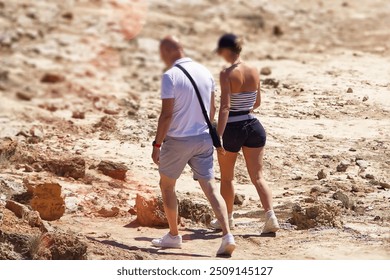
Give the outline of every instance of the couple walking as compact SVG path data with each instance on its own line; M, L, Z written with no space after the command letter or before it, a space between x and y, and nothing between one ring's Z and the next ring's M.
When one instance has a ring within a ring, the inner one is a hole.
M222 138L223 145L217 148L221 174L221 188L216 187L214 180L213 155L213 142L208 124L204 115L213 121L216 111L215 100L215 82L210 72L202 65L186 57L182 45L173 37L167 37L161 41L160 48L161 59L169 69L163 74L161 88L162 108L153 148L152 159L159 166L161 191L170 231L161 238L152 240L153 246L168 248L181 248L183 242L177 227L178 208L175 188L176 182L187 163L192 169L195 178L199 183L211 205L216 217L211 226L222 231L222 243L216 255L231 255L236 246L231 230L234 226L233 216L234 190L233 184L234 168L238 153L242 149L251 181L256 188L265 211L265 223L262 233L276 232L279 228L272 206L272 195L263 176L263 157L266 140L265 130L260 123L250 112L261 105L260 80L257 69L249 66L240 59L242 44L241 40L233 34L225 34L218 42L217 53L231 65L220 73L221 101L218 120L217 135ZM201 102L203 103L207 113L202 114Z

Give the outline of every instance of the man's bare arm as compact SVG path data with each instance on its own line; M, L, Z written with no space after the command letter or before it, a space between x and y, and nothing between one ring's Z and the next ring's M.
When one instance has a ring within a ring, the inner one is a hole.
M174 104L174 98L171 98L167 99L163 99L162 102L162 106L161 113L159 118L156 136L155 140L157 144L162 144L167 134L172 120Z

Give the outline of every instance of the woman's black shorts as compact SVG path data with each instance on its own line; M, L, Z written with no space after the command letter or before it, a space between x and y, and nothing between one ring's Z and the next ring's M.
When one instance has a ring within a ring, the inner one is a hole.
M237 122L227 123L226 129L223 135L223 145L225 150L231 152L235 153L240 151L243 146L247 147L254 148L264 147L266 142L266 132L261 124L258 119L251 119Z

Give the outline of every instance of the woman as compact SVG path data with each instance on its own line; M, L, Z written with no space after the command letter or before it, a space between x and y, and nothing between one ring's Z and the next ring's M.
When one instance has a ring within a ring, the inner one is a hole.
M265 212L265 224L261 233L268 233L275 232L280 228L272 207L272 194L263 176L263 162L264 148L266 141L266 134L264 129L261 124L251 113L255 109L259 107L261 103L260 86L260 77L257 69L248 65L241 60L240 55L242 48L242 42L235 34L225 34L219 39L217 51L219 55L232 65L220 72L221 96L221 102L217 130L223 141L223 149L219 149L218 153L218 157L221 173L221 193L227 205L230 227L233 228L234 224L232 215L234 200L234 189L233 184L235 163L237 158L238 152L242 149L251 182L255 185ZM214 228L219 229L220 227L218 220L214 220L211 224Z

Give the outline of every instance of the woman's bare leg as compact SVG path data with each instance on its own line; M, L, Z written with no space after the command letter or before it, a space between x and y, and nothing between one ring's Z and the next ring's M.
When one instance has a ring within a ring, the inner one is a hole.
M251 181L255 186L259 196L262 204L265 211L266 212L273 209L272 204L272 193L263 175L263 163L264 147L260 148L254 148L244 147L242 148L248 171Z
M220 167L221 177L221 194L224 199L226 203L227 209L228 214L231 215L233 211L234 199L235 194L234 189L233 183L234 177L234 168L238 153L234 153L226 151L225 155L218 153L218 159Z

